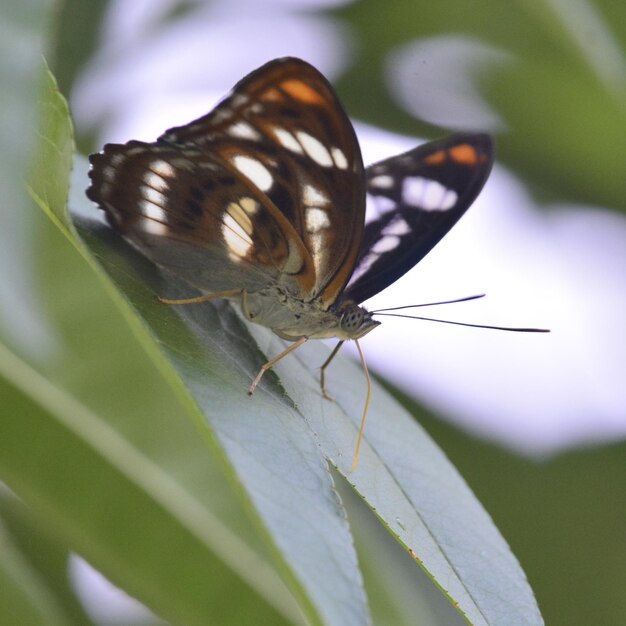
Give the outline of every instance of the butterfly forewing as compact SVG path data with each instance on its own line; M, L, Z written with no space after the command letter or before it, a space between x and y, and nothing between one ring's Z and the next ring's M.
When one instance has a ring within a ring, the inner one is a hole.
M305 301L319 297L326 307L333 303L347 282L357 257L364 220L365 200L363 164L357 140L352 126L328 81L311 65L296 59L285 59L271 62L252 73L237 84L232 93L209 114L185 126L169 129L159 140L176 145L192 145L210 152L235 174L243 177L251 188L263 194L266 203L277 209L283 215L302 241L312 260L314 275L308 268L299 275L300 291Z
M174 147L164 142L152 144L134 141L123 145L109 144L101 154L92 156L91 185L87 195L104 209L110 222L154 262L176 273L191 284L208 291L222 291L234 288L257 290L277 282L281 275L307 274L306 270L312 268L312 260L296 233L281 213L265 202L262 194L248 185L209 153L192 146Z
M386 288L409 270L427 254L452 227L470 206L481 190L490 172L493 162L493 148L490 136L483 134L457 134L446 139L426 144L401 155L390 158L368 167L366 171L367 190L376 210L376 216L366 224L356 267L344 294L345 298L360 303Z
M274 284L305 303L317 298L323 309L333 304L349 279L358 254L364 220L365 200L363 163L354 130L328 81L314 68L303 61L291 58L274 60L245 77L212 112L187 125L167 130L155 143L132 142L106 146L102 154L92 156L91 185L87 195L104 209L110 221L150 258L209 293L235 289L258 291Z

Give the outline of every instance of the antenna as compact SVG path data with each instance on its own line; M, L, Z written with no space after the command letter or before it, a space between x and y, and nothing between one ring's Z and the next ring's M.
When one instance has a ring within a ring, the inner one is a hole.
M451 300L420 304L395 307L375 310L370 312L372 315L396 317L409 319L413 319L470 327L515 332L524 332L543 333L550 332L550 329L510 327L476 324L419 316L408 315L396 313L391 313L391 311L397 311L406 309L457 303L479 299L485 297L486 294L479 294Z
M525 332L546 333L551 331L548 329L528 328L495 326L489 325L476 324L433 318L390 313L376 313L376 315L398 317L402 318L413 319L456 325L477 328L499 330L517 332Z

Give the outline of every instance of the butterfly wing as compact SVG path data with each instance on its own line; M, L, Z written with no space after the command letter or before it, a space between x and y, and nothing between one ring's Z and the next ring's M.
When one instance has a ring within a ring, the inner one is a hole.
M239 288L255 291L277 282L305 302L318 297L329 307L346 284L356 261L363 227L365 206L363 165L354 130L328 81L313 67L301 60L289 58L272 61L244 78L212 112L187 125L168 130L154 144L134 143L106 146L103 153L92 156L91 185L87 195L104 209L110 222L149 257L208 292Z
M313 262L298 236L280 212L267 205L262 194L246 185L244 180L209 153L191 147L172 146L162 142L150 143L132 141L126 144L107 144L102 153L91 156L91 184L86 194L105 211L108 221L149 258L199 288L211 292L223 291L235 288L255 290L278 281L280 276L311 272Z
M296 279L302 283L299 290L305 300L320 298L325 309L334 302L348 280L357 259L364 222L365 200L363 163L354 129L329 82L311 65L294 57L273 61L251 73L236 85L232 93L215 110L191 124L169 130L159 139L172 143L198 146L207 149L235 168L266 196L268 202L282 213L302 241L313 262L314 281L309 274L303 273Z
M425 256L453 226L474 201L489 176L493 162L493 146L491 138L485 134L457 134L442 140L424 144L406 153L382 161L367 168L366 172L367 190L378 212L377 217L366 224L358 260L343 297L357 303L361 303L381 291L401 277Z

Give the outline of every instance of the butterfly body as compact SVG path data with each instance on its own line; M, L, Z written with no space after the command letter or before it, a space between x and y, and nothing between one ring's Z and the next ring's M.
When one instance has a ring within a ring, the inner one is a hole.
M288 340L296 340L303 337L320 339L327 338L338 338L343 340L360 338L381 323L373 319L367 310L353 303L343 303L325 310L320 300L306 302L277 287L273 287L263 291L250 293L243 291L240 297L241 308L245 317L250 321L267 327L281 337Z

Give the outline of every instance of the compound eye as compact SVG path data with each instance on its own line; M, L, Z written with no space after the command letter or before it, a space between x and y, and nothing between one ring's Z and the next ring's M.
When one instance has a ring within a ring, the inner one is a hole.
M362 322L363 318L363 313L360 309L356 308L352 308L343 315L342 321L342 325L344 329L349 331L353 331L359 328Z

